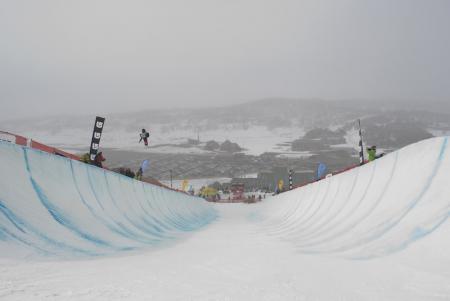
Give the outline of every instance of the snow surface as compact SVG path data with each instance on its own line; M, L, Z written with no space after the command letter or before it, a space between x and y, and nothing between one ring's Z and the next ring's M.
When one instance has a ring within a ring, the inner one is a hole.
M281 153L275 156L278 158L286 158L297 159L308 158L314 155L315 154L306 151L304 152L291 152Z
M134 181L100 169L0 141L0 289L0 299L8 300L310 300L450 300L450 225L447 221L450 211L450 199L448 138L434 138L408 147L362 167L277 196L256 204L210 204L193 197Z
M166 130L163 125L156 124L150 130L150 147L146 148L143 143L139 144L139 133L120 128L109 130L106 126L102 135L101 146L105 148L115 148L123 150L156 153L174 153L201 154L212 153L197 147L178 147L175 145L185 144L188 139L197 139L197 132L189 129L185 130L180 129ZM233 128L235 127L206 130L200 132L200 139L203 143L212 139L221 143L227 140L237 143L245 149L243 152L250 155L259 155L265 152L290 152L290 143L304 134L304 130L300 128L279 128L270 130L263 126L250 126L247 128ZM46 144L61 148L67 151L78 151L86 149L89 145L92 133L92 129L81 130L76 128L62 128L57 131L53 132L29 129L26 133L26 135Z

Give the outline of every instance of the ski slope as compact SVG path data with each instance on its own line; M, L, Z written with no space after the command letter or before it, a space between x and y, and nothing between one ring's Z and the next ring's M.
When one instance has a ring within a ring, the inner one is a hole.
M447 137L427 140L407 147L361 167L277 196L256 204L209 204L200 199L132 180L98 168L8 143L0 143L0 298L7 300L334 300L450 300L450 224L447 220L450 212L450 157Z

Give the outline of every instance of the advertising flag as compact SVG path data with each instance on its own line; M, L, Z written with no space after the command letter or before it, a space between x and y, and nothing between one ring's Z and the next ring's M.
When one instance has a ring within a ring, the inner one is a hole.
M91 141L89 156L90 154L90 161L94 161L99 149L100 141L104 125L105 119L105 118L97 116L95 120L94 128Z

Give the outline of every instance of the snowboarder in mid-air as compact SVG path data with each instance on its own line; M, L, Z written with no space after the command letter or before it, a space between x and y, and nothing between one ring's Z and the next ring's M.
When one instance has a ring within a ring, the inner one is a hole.
M148 146L148 141L149 133L144 129L142 129L142 133L141 131L140 136L139 144L142 141L144 141L145 146Z

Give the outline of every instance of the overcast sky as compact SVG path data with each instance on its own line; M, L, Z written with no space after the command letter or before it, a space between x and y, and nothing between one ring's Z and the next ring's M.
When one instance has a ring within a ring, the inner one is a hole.
M270 97L320 98L331 99L354 98L450 99L450 0L272 0L160 0L125 0L47 1L0 0L0 119L46 114L73 113L100 113L157 108L220 105Z

